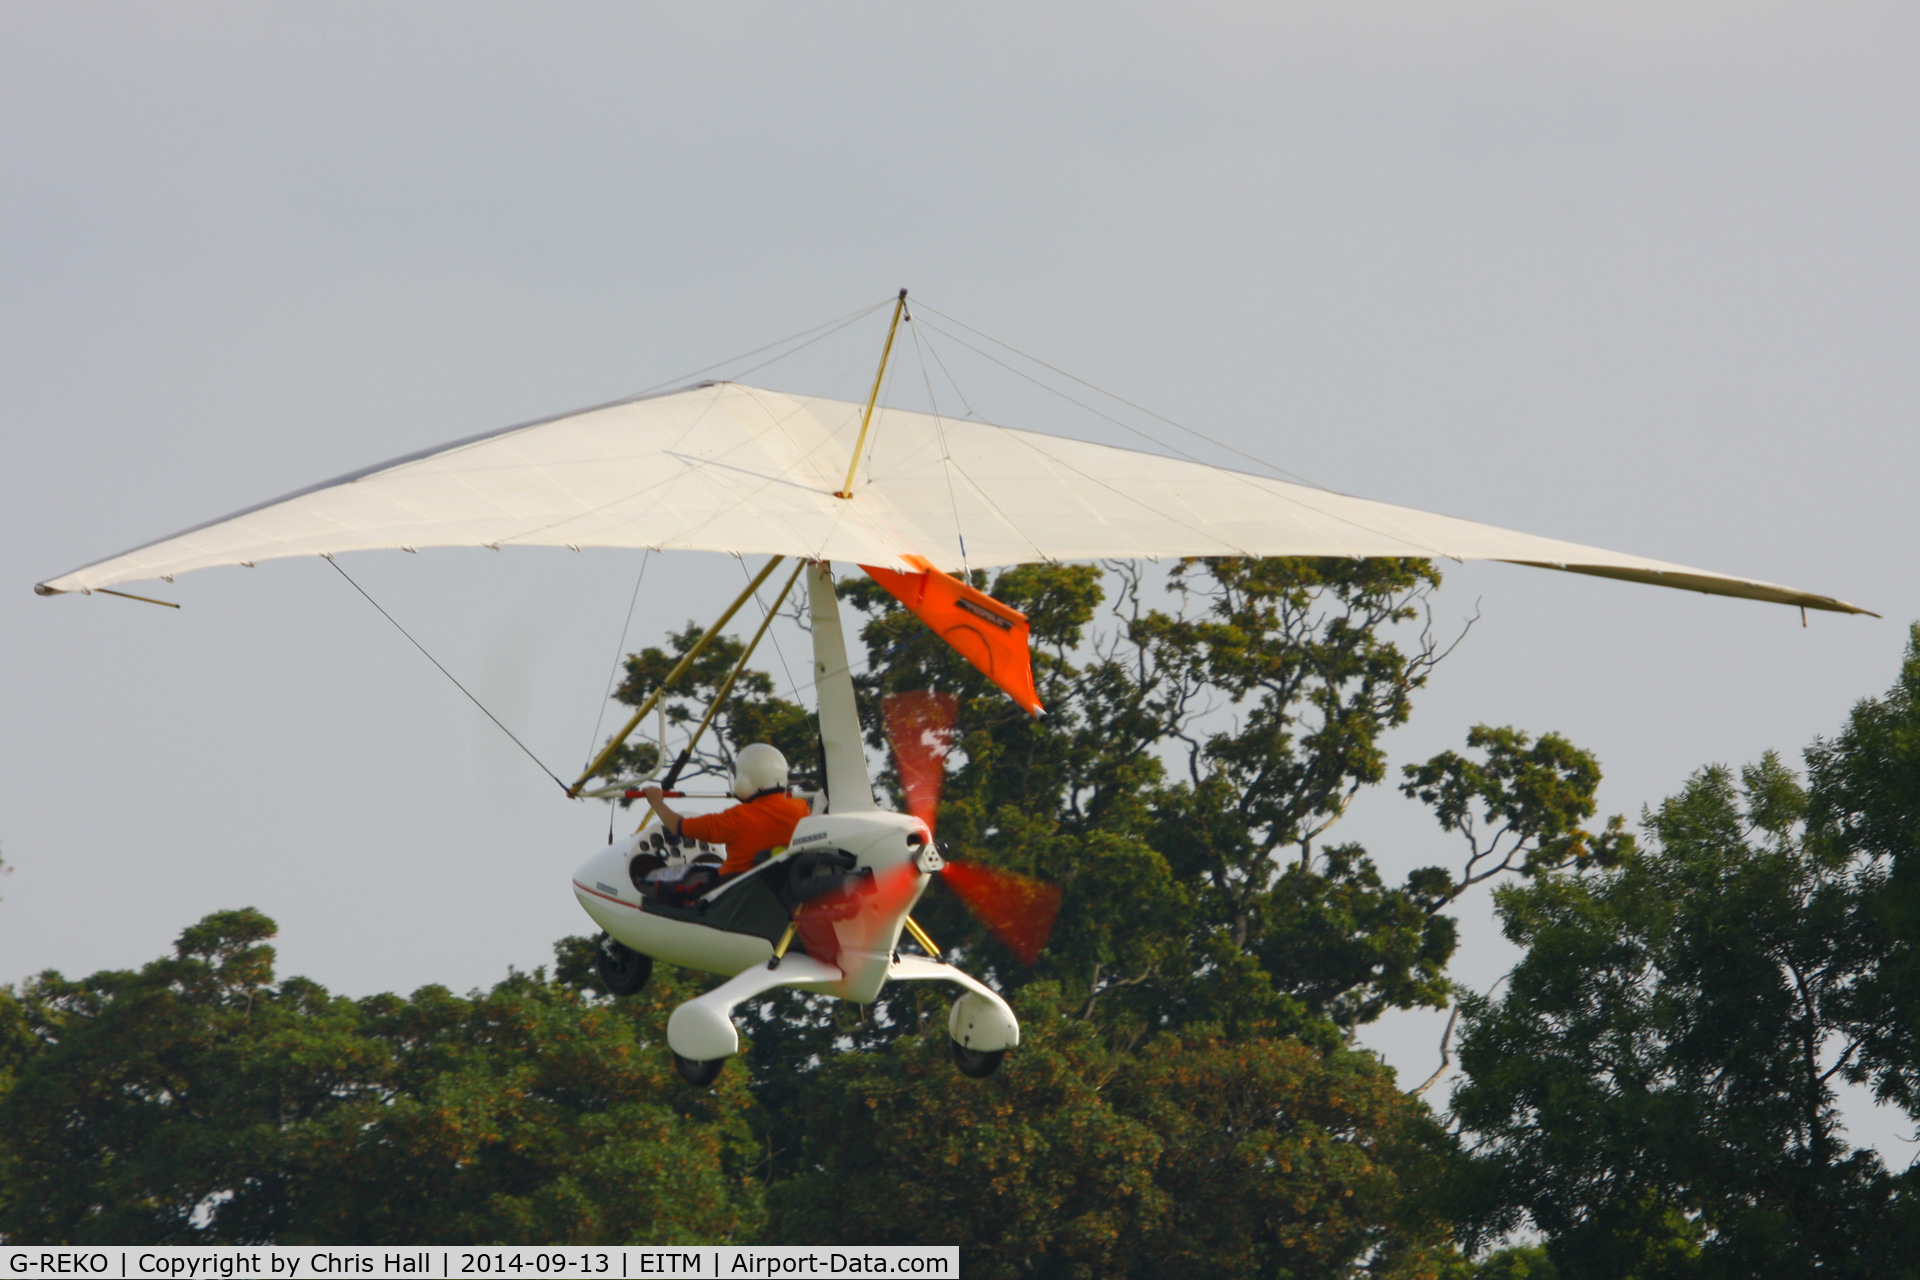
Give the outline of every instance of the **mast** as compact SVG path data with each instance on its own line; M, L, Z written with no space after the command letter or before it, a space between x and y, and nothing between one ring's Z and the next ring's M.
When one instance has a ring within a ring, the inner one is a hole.
M822 560L808 567L809 602L815 654L815 684L829 811L842 813L877 810L865 755L831 564ZM846 501L853 497L852 487L907 299L907 289L902 287L899 294L842 489L833 495Z
M814 676L830 813L876 810L872 784L865 756L837 596L830 565L816 562L807 571L815 661Z
M809 567L808 580L815 650L815 679L829 799L841 812L876 809L865 756L830 563L822 561ZM759 588L783 557L776 554L673 669L622 729L618 731L567 793L576 798L584 786L611 757L749 597ZM842 490L834 495L851 500L854 479L906 303L908 289L902 287L899 294ZM689 744L667 776L667 786L673 782L779 607L775 604ZM793 586L790 578L781 598Z
M844 499L852 499L852 486L889 359L891 350L904 309L908 291L903 286L900 290L877 372L862 419L861 428L851 455L847 474L842 490L836 491L835 496Z

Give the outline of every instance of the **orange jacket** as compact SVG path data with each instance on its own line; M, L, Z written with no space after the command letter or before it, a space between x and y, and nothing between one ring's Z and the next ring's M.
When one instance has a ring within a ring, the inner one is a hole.
M711 844L724 844L728 852L720 874L730 875L750 869L758 855L788 843L798 822L811 813L808 803L783 791L760 796L715 814L691 816L682 820L680 829L684 836Z

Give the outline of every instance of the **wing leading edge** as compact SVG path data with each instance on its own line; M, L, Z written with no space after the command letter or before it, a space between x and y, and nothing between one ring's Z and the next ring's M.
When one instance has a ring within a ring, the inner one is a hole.
M37 583L40 594L99 590L215 566L370 549L445 546L597 546L794 555L913 571L919 564L991 566L1026 562L1220 555L1394 557L1494 560L1845 613L1869 612L1827 596L1368 500L1196 462L981 423L882 408L850 499L836 498L859 427L861 405L720 383L597 407L464 439L350 473Z

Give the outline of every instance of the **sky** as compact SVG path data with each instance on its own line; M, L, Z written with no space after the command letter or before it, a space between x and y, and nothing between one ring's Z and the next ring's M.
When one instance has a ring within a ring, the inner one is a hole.
M571 803L321 561L208 571L152 591L185 607L31 594L33 582L257 501L397 454L652 387L911 288L914 298L1270 464L1341 491L1836 595L1884 616L1836 617L1499 565L1445 565L1439 622L1479 618L1389 745L1396 766L1459 744L1475 722L1562 732L1601 757L1603 811L1636 817L1703 765L1798 751L1891 681L1920 601L1920 361L1919 10L1891 3L1457 3L978 5L17 4L0 14L0 857L0 981L142 964L209 910L254 905L280 921L280 966L353 994L439 983L463 991L547 960L554 938L586 929L566 877L605 837L605 808ZM559 773L585 761L641 564L637 553L523 551L343 557L355 577ZM728 558L682 554L648 562L627 647L720 610L743 570ZM1428 815L1383 787L1345 823L1392 875L1457 856ZM984 413L1014 425L1136 444L979 362L953 372ZM872 358L880 316L759 380L812 392ZM1514 961L1482 898L1465 906L1457 978L1484 991ZM1433 1068L1441 1018L1395 1015L1366 1037L1412 1081ZM1853 1099L1854 1129L1905 1164L1898 1125Z

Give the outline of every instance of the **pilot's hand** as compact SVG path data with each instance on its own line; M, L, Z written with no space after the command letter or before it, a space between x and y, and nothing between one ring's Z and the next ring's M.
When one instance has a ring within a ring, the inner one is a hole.
M649 783L642 790L643 795L650 803L660 800L663 795L663 789L656 783Z

